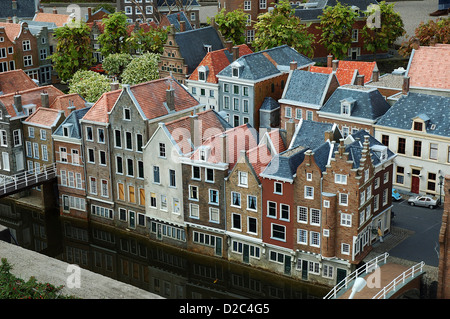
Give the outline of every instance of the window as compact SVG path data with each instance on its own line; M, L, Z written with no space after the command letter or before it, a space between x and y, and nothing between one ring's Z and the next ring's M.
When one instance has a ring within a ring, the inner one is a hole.
M231 192L231 206L237 207L241 207L241 194L236 192Z
M345 184L346 186L347 182L347 175L337 174L335 174L335 183L341 184Z
M28 134L30 138L34 138L35 137L34 134L34 129L33 127L29 127L28 130Z
M42 160L44 161L48 161L48 152L47 145L42 145L41 148L42 156Z
M433 160L437 160L438 152L438 144L434 143L430 143L430 151L429 158Z
M108 188L108 181L106 180L102 180L101 183L101 196L106 197L110 196L109 195Z
M350 214L345 213L341 213L340 224L342 226L351 227L352 215Z
M136 134L137 151L140 152L144 151L142 150L143 144L143 138L142 134Z
M71 150L72 154L72 164L77 165L79 164L79 150L77 149L73 149Z
M308 243L308 239L307 241L308 235L308 231L303 229L297 229L297 242L298 244L302 244L307 245Z
M424 123L420 122L415 121L413 127L414 131L423 131L423 124Z
M344 115L350 115L350 105L345 103L342 103L341 106L341 114Z
M30 40L24 40L22 43L23 51L30 51L31 49L31 45Z
M157 208L157 203L156 194L152 192L151 194L150 192L150 207L153 208Z
M126 143L125 147L127 150L131 150L133 149L132 142L132 133L130 132L125 132L125 143Z
M346 206L348 205L348 194L342 193L340 193L339 196L339 205Z
M398 141L398 146L397 153L401 154L405 154L406 152L406 139L404 138L399 138Z
M214 170L212 169L206 168L206 181L209 182L214 182Z
M239 171L238 174L239 182L238 180L238 185L242 187L247 187L248 185L248 174L247 172L243 172Z
M257 209L257 197L252 195L248 195L247 198L247 209L249 210L256 211Z
M167 211L168 207L167 200L167 196L165 195L161 195L160 198L161 199L160 204L160 209L164 211Z
M161 183L160 182L160 171L159 166L153 166L153 182L157 184Z
M145 189L143 188L139 188L139 204L143 206L145 206Z
M292 116L292 108L290 107L285 107L285 117L287 118L291 118Z
M306 178L307 181L312 181L312 173L307 173Z
M219 194L218 190L210 189L209 192L209 204L213 204L215 205L219 204Z
M93 194L97 194L97 189L96 178L94 177L90 177L90 193Z
M89 141L93 141L93 132L92 127L87 126L86 129L86 140Z
M30 141L26 141L26 156L28 157L32 157L32 145Z
M305 186L304 197L308 199L313 199L314 197L314 188L310 186Z
M129 202L134 203L136 202L135 191L135 190L134 186L130 186L132 185L128 186L128 196Z
M198 196L198 188L199 187L190 185L189 188L189 199L193 200L197 200L199 199Z
M143 161L138 160L137 162L138 166L138 178L144 178L144 166Z
M351 254L350 253L350 245L345 243L342 243L341 246L341 253L347 255Z
M209 210L209 218L211 222L218 223L220 222L220 212L218 208L210 207Z
M190 204L189 207L190 207L189 216L192 218L199 218L199 206L196 204Z
M169 169L169 186L172 187L176 187L176 175L175 170Z
M271 238L274 239L278 240L285 241L285 233L286 231L285 226L274 224L272 224L271 234Z
M242 215L233 213L232 216L232 229L239 230L241 230L241 216Z
M100 128L98 128L97 132L98 138L98 142L101 143L105 143L105 140L104 129Z
M251 10L251 1L244 1L244 10L249 11L247 10Z
M280 219L287 220L291 219L290 218L289 214L290 212L290 206L285 204L280 204Z
M118 199L121 200L125 200L124 188L124 184L123 183L119 183L117 184L118 186Z
M277 194L282 194L282 183L276 182L274 182L274 193Z
M163 143L159 143L159 156L165 158L166 156L166 151L165 144Z
M7 139L7 134L6 130L1 130L0 133L0 145L3 146L8 146Z
M358 42L358 31L360 30L356 29L353 29L352 32L352 41L353 43Z
M116 159L116 173L121 174L123 174L123 161L121 156L117 156Z
M317 209L311 208L311 217L310 221L311 225L320 225L321 220L321 216L320 215L321 211Z
M267 208L267 216L270 217L276 218L277 216L277 203L269 201L267 203L268 207Z
M267 0L259 0L259 8L262 9L266 9L267 7Z
M230 98L228 96L224 96L224 109L229 109L230 107Z
M99 151L100 163L100 165L106 165L106 152L104 151Z
M308 219L308 209L307 207L299 206L297 208L297 221L300 223L307 223Z
M127 176L134 176L134 166L133 159L127 159Z
M382 135L382 141L381 139L382 144L388 147L389 147L389 135Z
M431 191L435 191L436 189L436 174L434 173L428 173L428 179L427 186L427 190Z
M251 233L256 234L257 232L257 219L252 217L248 217L247 230L248 233Z
M314 247L320 247L320 233L318 232L311 231L310 234L310 245Z
M302 119L302 109L298 108L295 110L295 119L299 119L298 120Z
M123 111L123 119L126 120L131 121L131 110L128 108L124 108Z
M415 140L414 142L413 155L413 156L420 157L421 157L421 153L422 143L423 142Z
M115 147L121 148L122 147L121 142L121 131L119 130L115 130Z
M14 130L13 133L13 140L14 146L18 146L22 145L21 136L21 131L19 128L18 130Z
M397 170L396 179L396 183L399 184L404 184L404 167L398 166L397 167L396 172Z
M0 48L0 59L6 58L7 56L6 51L7 53L6 48ZM6 65L5 63L4 71L6 71L7 70Z
M33 156L35 159L39 159L39 144L37 143L33 143ZM65 160L63 160L61 161L67 162L67 151L65 154ZM65 151L65 148L64 149Z
M67 159L67 149L64 147L60 147L60 160L61 162L65 162L69 161Z
M333 278L334 276L334 267L329 265L323 265L323 276L327 278Z
M200 168L196 166L192 166L192 179L198 180L202 179L201 178Z
M40 49L40 60L44 60L47 59L47 49L43 48L45 49Z

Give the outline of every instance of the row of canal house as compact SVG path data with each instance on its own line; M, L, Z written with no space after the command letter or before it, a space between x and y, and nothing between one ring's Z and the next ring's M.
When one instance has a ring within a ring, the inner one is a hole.
M393 153L363 130L344 138L335 125L302 120L297 125L290 121L285 130L256 131L249 123L233 127L215 110L200 111L203 107L174 78L170 77L106 92L93 106L72 111L53 135L55 155L58 171L58 183L61 215L65 221L89 222L107 230L124 230L195 252L237 261L311 281L333 285L358 265L367 254L376 238L373 230L389 231L390 221Z

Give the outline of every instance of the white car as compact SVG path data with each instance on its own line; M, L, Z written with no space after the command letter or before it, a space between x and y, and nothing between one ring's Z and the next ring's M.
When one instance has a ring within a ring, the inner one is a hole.
M435 197L434 197L427 195L422 195L420 196L413 196L408 199L408 203L412 206L416 205L419 206L429 207L431 209L439 205L439 200Z

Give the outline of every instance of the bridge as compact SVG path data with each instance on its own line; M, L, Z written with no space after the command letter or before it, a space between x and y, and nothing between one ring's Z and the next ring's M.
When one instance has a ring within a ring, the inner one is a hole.
M425 273L423 270L425 263L421 262L411 267L387 262L389 254L385 253L372 259L349 275L336 285L323 299L394 299L399 297L408 291L414 289L419 289L421 276Z
M57 172L55 163L48 166L45 166L38 170L28 170L17 174L12 176L0 175L0 198L2 198L24 190L37 186L54 179L57 177Z

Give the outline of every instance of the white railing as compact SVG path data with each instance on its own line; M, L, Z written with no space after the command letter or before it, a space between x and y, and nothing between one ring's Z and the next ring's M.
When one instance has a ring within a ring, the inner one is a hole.
M336 298L338 292L344 289L347 289L350 283L355 280L363 274L372 272L381 263L385 264L387 259L389 255L387 252L383 254L376 257L369 261L364 265L360 267L353 272L336 285L327 295L322 298L325 299L331 299Z
M423 268L425 264L423 261L413 266L401 274L392 281L376 294L372 299L386 299L387 294L391 292L395 292L398 287L398 285L404 285L408 279L408 281L409 281L415 278L417 274L419 274L423 272Z
M17 174L12 176L2 176L0 184L0 196L15 192L19 190L34 186L37 184L44 182L57 176L57 172L55 163L48 166L44 166L37 170L28 170Z

